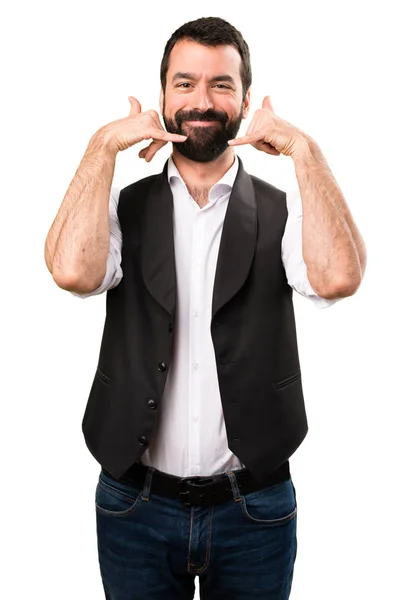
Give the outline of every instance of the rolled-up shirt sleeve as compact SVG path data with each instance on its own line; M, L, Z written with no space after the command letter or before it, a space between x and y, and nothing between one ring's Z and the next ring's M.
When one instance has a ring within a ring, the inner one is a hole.
M83 299L91 296L98 295L117 286L123 277L123 273L121 265L122 234L117 213L117 208L119 199L120 191L118 187L112 187L110 192L109 205L110 233L110 246L107 259L106 272L103 280L99 286L91 292L87 293L69 292L73 295Z
M312 300L317 308L328 308L342 298L332 299L327 299L320 296L315 292L311 285L307 275L307 266L303 259L302 246L302 222L303 218L302 203L299 189L295 189L287 192L287 200L288 216L282 241L282 259L289 285L299 294Z

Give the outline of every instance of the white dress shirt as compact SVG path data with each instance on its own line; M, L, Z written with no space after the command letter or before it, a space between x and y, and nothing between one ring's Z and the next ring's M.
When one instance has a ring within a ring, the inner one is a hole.
M208 203L201 209L191 196L172 159L169 159L167 175L173 196L173 218L175 261L177 284L177 302L172 359L162 400L159 404L158 419L154 436L140 460L144 464L152 466L161 471L182 477L199 475L206 476L244 467L238 458L228 449L226 430L220 395L213 343L210 330L213 287L222 229L230 195L238 169L238 156L232 166L210 190ZM282 259L289 285L298 293L312 300L319 309L328 307L338 301L321 298L314 292L307 277L307 269L302 256L302 205L299 191L287 192L288 216L282 241ZM112 188L109 202L110 226L110 248L104 280L97 289L87 294L70 293L82 298L99 294L118 285L124 274L120 266L122 237L117 212L119 189Z

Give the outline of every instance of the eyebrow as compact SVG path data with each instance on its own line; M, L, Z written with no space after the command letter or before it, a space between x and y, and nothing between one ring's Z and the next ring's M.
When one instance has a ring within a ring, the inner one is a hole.
M172 81L174 82L179 79L197 80L198 78L196 74L188 72L178 72L174 74ZM235 80L229 75L224 74L220 75L214 77L209 80L209 83L222 82L227 82L235 85Z

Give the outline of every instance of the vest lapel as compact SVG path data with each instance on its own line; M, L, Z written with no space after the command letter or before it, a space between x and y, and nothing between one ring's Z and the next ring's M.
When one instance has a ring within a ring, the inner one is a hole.
M244 170L242 163L239 157L239 168L229 200L223 227L215 277L212 305L212 319L220 308L234 296L244 283L249 273L255 251L257 236L257 212L254 188L250 177Z
M167 176L167 161L162 173L157 176L145 202L144 214L142 220L141 245L141 263L143 279L148 290L158 303L174 318L176 298L176 285L173 228L173 199Z
M235 295L245 282L251 266L255 250L257 235L257 212L254 188L250 177L245 171L239 157L239 168L230 197L224 221L215 276L212 305L212 320L218 310ZM158 175L148 194L145 204L145 212L142 219L141 248L141 260L143 279L148 290L158 303L174 318L176 301L176 287L173 224L173 199L167 176L167 160L162 173Z

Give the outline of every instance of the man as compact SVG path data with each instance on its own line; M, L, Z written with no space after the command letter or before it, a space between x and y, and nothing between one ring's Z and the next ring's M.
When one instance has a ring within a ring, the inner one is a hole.
M307 433L292 297L293 289L326 307L358 290L365 267L365 246L339 188L313 138L275 115L268 96L254 115L245 136L236 138L242 118L249 116L251 73L248 46L238 31L223 19L203 18L181 26L167 42L161 66L161 110L166 130L154 110L143 111L138 100L130 96L130 116L106 125L94 134L48 235L44 256L57 285L83 298L108 290L106 319L97 368L83 420L83 430L88 448L102 466L96 491L98 551L106 598L117 600L194 598L194 577L199 574L201 599L287 599L290 594L296 550L296 498L288 461ZM247 143L268 154L292 157L301 194L290 195L246 173L233 147ZM111 187L117 153L144 140L152 140L138 155L148 162L169 141L174 150L162 173L142 179L119 191Z

